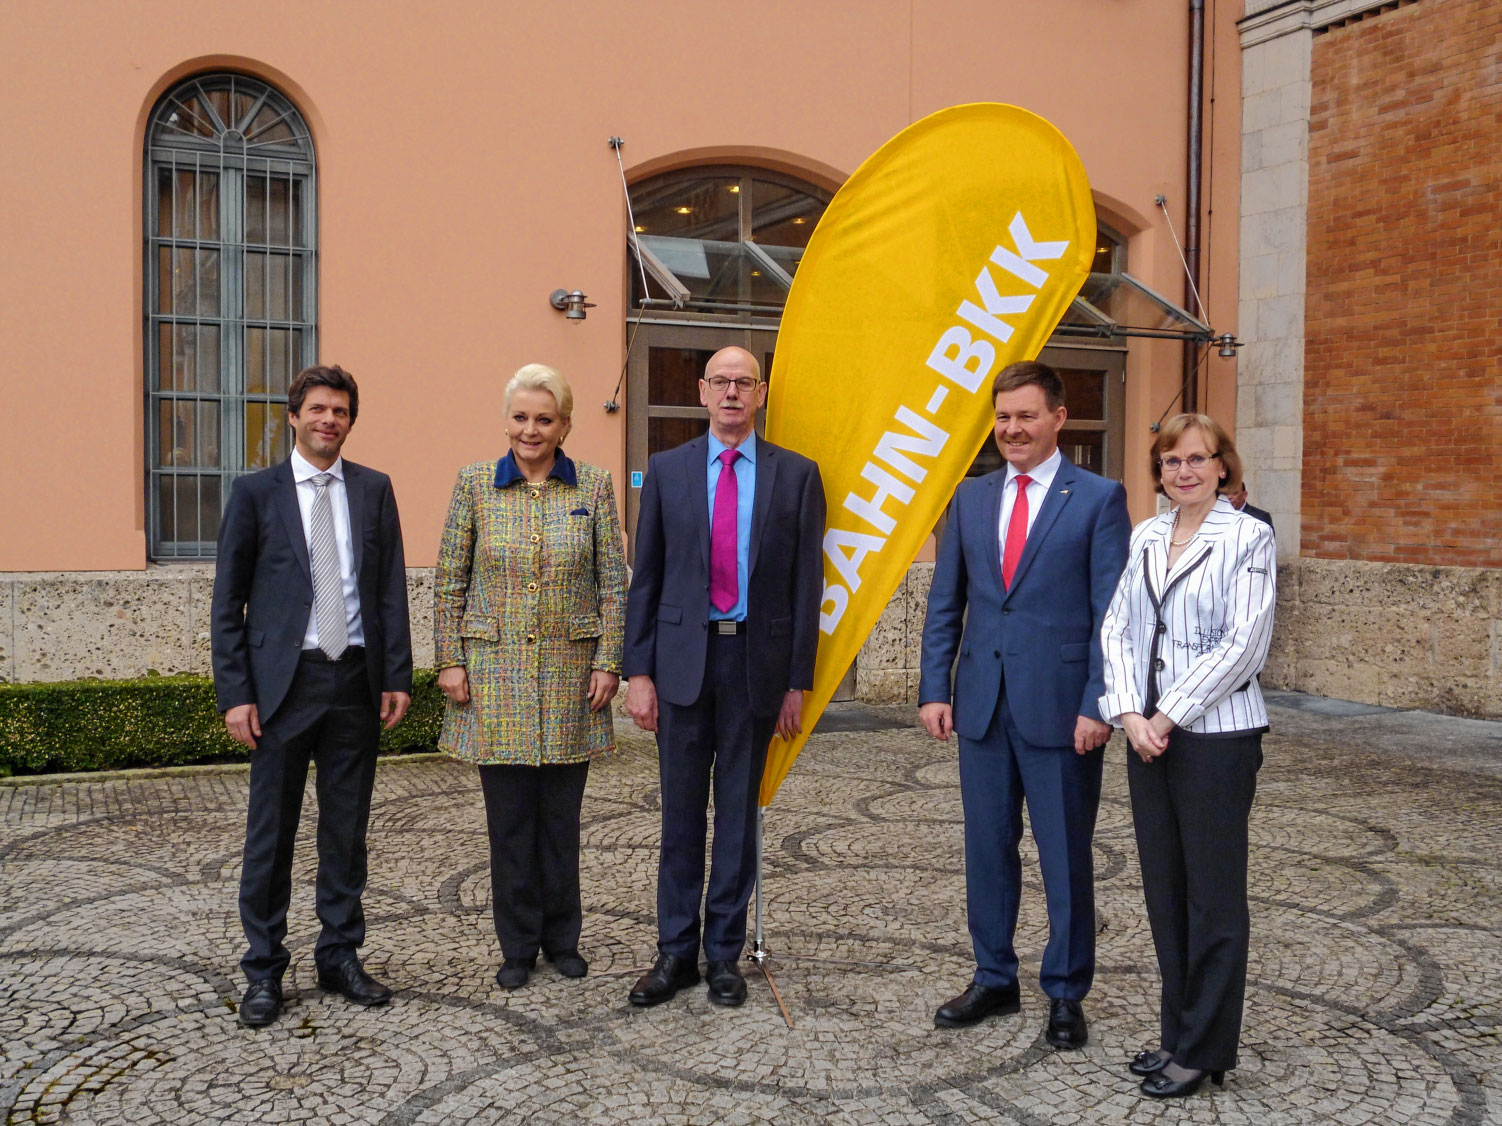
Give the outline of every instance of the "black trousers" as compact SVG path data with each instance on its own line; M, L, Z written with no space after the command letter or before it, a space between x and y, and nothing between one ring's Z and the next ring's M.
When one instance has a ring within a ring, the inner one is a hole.
M262 725L262 734L251 756L247 824L239 898L240 917L249 948L240 962L247 979L281 978L291 957L284 944L292 885L293 852L310 761L315 763L318 807L316 909L322 928L314 952L318 968L331 968L355 953L365 939L365 921L361 899L367 880L366 838L377 758L380 717L373 706L363 656L329 664L306 657L300 662L288 695L274 715Z
M703 894L702 946L708 960L737 960L745 947L747 906L755 884L756 806L768 745L775 728L776 716L752 716L748 695L745 635L709 634L704 687L696 703L686 707L660 702L658 736L662 829L658 884L658 949L663 953L695 958L701 942L700 899ZM705 889L707 813L711 784L714 796L714 830L707 893Z
M1248 820L1262 757L1260 732L1210 737L1175 729L1166 752L1152 763L1143 763L1134 751L1128 755L1128 780L1147 909L1162 981L1160 1017L1161 1044L1181 1067L1215 1071L1235 1067L1243 1009L1250 926L1247 898Z
M485 801L491 865L493 919L504 959L534 960L539 950L554 953L576 950L583 925L579 870L580 818L589 762L549 765L483 765L478 767Z

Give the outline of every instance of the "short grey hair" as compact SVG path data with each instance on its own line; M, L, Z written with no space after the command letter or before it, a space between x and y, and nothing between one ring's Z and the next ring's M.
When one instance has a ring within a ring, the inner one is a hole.
M573 406L573 396L569 383L558 371L546 365L538 363L529 363L518 369L507 383L505 390L505 407L509 412L514 392L518 390L532 390L545 391L553 395L560 415L565 418L571 418Z

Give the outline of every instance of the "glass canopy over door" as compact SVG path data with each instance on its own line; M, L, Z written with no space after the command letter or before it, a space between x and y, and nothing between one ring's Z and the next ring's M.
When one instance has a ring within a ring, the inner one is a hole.
M631 189L635 227L632 248L637 260L631 276L631 309L655 312L673 310L740 320L748 316L779 317L808 240L828 203L809 186L762 170L722 169L709 174L667 176Z

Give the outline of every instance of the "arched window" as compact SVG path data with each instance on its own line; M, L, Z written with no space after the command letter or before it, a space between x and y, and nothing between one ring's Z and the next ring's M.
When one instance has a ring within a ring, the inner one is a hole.
M221 509L233 478L286 457L289 434L283 411L291 376L316 359L316 190L314 148L307 126L290 101L264 82L239 74L210 74L189 79L165 94L153 111L145 138L145 312L149 550L153 559L213 557Z

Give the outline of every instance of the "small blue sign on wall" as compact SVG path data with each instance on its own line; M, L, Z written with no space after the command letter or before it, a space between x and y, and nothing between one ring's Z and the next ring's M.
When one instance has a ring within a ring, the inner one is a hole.
M641 488L643 481L643 473L640 471L633 471L631 474L631 488Z

